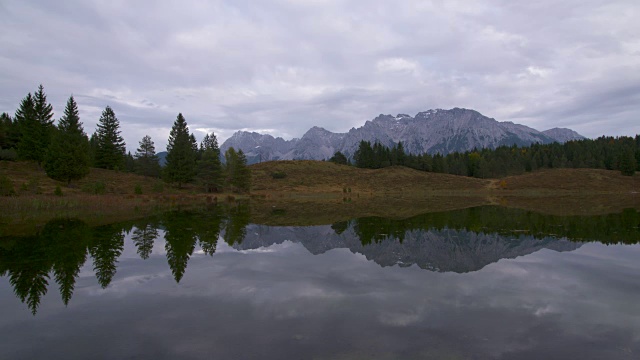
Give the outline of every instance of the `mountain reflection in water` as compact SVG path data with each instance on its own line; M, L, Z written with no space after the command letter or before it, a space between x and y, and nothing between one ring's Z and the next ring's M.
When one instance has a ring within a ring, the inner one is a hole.
M252 224L250 206L240 203L199 212L173 212L155 217L93 228L75 219L57 219L40 228L35 236L0 238L0 347L4 359L125 359L212 359L361 359L365 358L402 359L637 359L640 352L640 283L637 276L640 271L640 214L634 210L598 217L557 217L497 207L485 207L421 215L406 219L364 218L317 226L271 226ZM278 213L278 224L287 223L286 214Z
M561 251L571 251L580 247L583 241L599 241L605 243L636 243L640 237L640 212L628 210L620 214L590 217L558 217L495 207L481 207L441 213L430 213L402 220L375 218L362 218L323 226L271 226L250 224L250 211L247 203L230 207L216 207L204 212L167 212L164 216L91 228L81 221L72 219L59 219L48 222L37 235L22 238L14 237L0 239L0 275L8 277L15 294L35 315L42 297L46 294L52 279L58 286L63 303L68 304L74 292L76 280L85 262L91 257L93 271L98 282L103 289L109 286L117 272L118 259L122 255L126 239L130 239L141 259L149 259L157 242L164 242L164 253L174 279L179 284L185 273L189 260L197 249L207 255L214 255L220 237L237 251L264 248L287 241L302 244L311 254L321 254L332 249L345 248L362 255L383 267L397 265L404 267L416 264L420 268L433 271L465 273L479 270L487 265L503 259L527 255L542 249Z

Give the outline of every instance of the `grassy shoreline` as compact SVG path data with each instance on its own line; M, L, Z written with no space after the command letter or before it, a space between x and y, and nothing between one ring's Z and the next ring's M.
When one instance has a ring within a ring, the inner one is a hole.
M408 217L427 212L452 210L484 205L497 205L556 215L592 215L619 212L626 208L640 209L640 176L621 176L619 172L590 169L551 169L498 179L478 179L444 174L426 173L402 167L396 167L374 170L357 168L316 161L280 161L252 165L252 194L205 194L193 183L178 189L162 183L157 179L93 168L89 176L71 186L52 180L34 163L4 162L0 164L0 175L11 180L17 196L0 197L0 236L3 231L37 227L56 217L74 217L95 225L144 217L175 209L203 208L215 203L232 203L238 200L251 199L252 222L286 225L288 223L307 224L328 223L364 216ZM58 185L62 190L63 196L52 195ZM101 185L103 194L94 194L96 184Z

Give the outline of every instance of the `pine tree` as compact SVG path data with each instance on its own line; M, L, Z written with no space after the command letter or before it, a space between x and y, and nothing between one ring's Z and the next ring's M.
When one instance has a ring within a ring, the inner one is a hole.
M52 105L47 102L47 99L42 85L39 85L38 90L34 95L34 109L37 120L44 126L51 129L54 125L53 114L53 110Z
M6 149L10 148L9 143L9 134L13 126L12 120L9 114L3 112L0 116L0 149Z
M95 162L98 145L98 137L97 132L94 132L89 139L89 144L90 148L89 153L90 163L92 167L96 167L96 160Z
M154 177L158 177L160 174L160 170L159 159L155 151L155 146L150 136L146 135L142 139L139 143L139 147L136 151L135 157L137 166L136 167L136 171L140 174L145 176Z
M16 123L19 128L19 139L17 149L20 158L26 160L33 160L41 164L44 159L45 154L49 144L53 126L52 122L53 112L52 106L48 103L41 84L33 97L30 92L21 102L15 116Z
M198 162L198 171L197 178L199 183L202 184L207 192L211 192L220 191L222 184L222 165L220 159L220 148L219 150L217 139L214 133L210 133L212 135L206 134L200 146L201 159Z
M129 173L135 173L137 169L136 158L135 160L134 156L129 152L128 151L124 158L124 170Z
M251 174L250 170L247 165L247 160L246 156L241 149L238 152L238 165L236 170L237 172L237 176L236 185L241 191L248 192L250 191L251 179Z
M328 160L331 162L335 162L333 163L344 165L348 165L348 160L344 154L342 152L338 151Z
M0 116L0 120L3 122L5 131L5 141L1 148L8 149L17 149L18 144L20 140L20 129L16 119L11 117L8 113L2 113Z
M103 112L98 124L96 132L97 143L95 155L95 166L99 168L112 169L118 170L123 168L125 156L125 143L123 139L120 135L119 122L112 109L108 105Z
M190 140L193 152L195 155L195 159L196 161L200 160L202 154L198 147L198 144L196 139L193 133L191 133L189 138Z
M191 181L195 175L196 161L196 154L193 147L192 137L190 136L188 127L185 119L181 113L179 113L174 123L168 140L165 173L168 182L177 183L179 188L184 183Z
M210 134L212 135L206 134L202 141L200 145L200 151L204 153L204 151L208 149L212 149L220 153L220 151L218 143L217 138L213 132Z
M15 119L16 123L19 128L19 140L17 148L19 157L24 160L34 160L40 162L42 161L43 154L45 149L42 147L41 138L41 131L40 124L36 118L35 107L35 102L33 97L30 92L21 102L20 105L15 114Z
M621 174L627 176L632 176L635 174L637 163L635 158L634 153L631 147L627 147L622 150L620 155L620 159L619 161Z
M370 142L362 140L359 144L359 147L354 154L353 158L354 158L356 166L362 168L375 168L374 159L374 152Z
M44 87L40 84L37 91L34 95L34 110L36 119L40 125L40 138L42 149L47 149L51 140L51 137L54 130L53 110L52 105L47 102L47 98L44 92Z
M64 112L58 123L57 130L53 132L51 143L47 151L44 162L44 167L47 175L53 179L69 183L73 180L81 179L89 173L90 164L89 143L80 121L77 105L72 95L68 100Z
M235 192L248 192L250 189L251 176L250 171L247 166L247 160L245 155L240 149L237 153L234 148L230 147L225 153L226 167L226 174L227 182Z
M468 164L467 168L468 172L467 176L472 177L481 177L480 174L480 163L482 158L480 154L476 151L473 152L467 155L468 160Z
M235 168L237 165L238 160L237 159L237 154L236 150L231 146L224 154L225 160L224 168L225 180L225 184L231 187L234 183L233 177L235 172L236 172Z
M393 148L392 153L393 151L392 158L392 165L396 165L405 166L406 156L403 143L401 141Z

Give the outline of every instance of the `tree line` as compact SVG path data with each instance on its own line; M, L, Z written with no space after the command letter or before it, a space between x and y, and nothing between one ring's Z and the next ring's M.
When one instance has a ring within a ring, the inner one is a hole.
M73 96L69 97L62 116L56 125L53 119L53 107L47 101L43 86L41 84L34 94L29 93L20 103L13 117L6 113L0 114L0 160L24 160L37 162L52 179L69 183L85 177L91 167L131 172L150 177L161 177L166 181L181 187L186 183L196 182L207 192L218 192L225 189L237 192L249 192L251 176L246 157L242 151L231 148L225 152L223 162L215 133L206 134L202 142L198 144L183 115L179 113L169 134L165 167L161 167L153 140L147 134L142 138L134 155L126 152L126 144L121 135L119 120L111 107L107 106L102 113L94 133L88 137L80 120L77 104Z
M376 142L372 145L369 141L361 141L353 157L353 166L375 169L391 166L404 166L423 171L483 178L497 178L524 173L546 168L588 168L614 170L620 171L624 175L633 175L640 167L640 134L634 137L624 136L619 137L603 136L596 139L587 139L570 141L563 143L540 144L536 143L526 147L512 146L502 146L495 149L475 149L471 151L450 153L446 155L436 154L416 154L406 153L402 141L390 148ZM329 161L344 164L352 164L343 153L337 152Z

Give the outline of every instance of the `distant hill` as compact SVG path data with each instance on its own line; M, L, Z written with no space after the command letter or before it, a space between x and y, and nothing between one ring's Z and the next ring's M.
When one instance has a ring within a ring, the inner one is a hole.
M572 130L555 128L541 132L532 128L510 122L500 122L469 109L454 108L449 110L438 109L421 112L412 117L406 114L390 115L380 115L374 119L366 122L362 127L353 128L346 133L334 133L317 126L310 129L299 139L288 140L254 132L238 131L221 145L222 153L231 147L244 150L250 163L272 160L321 160L330 158L336 151L340 151L348 157L352 157L361 141L379 142L390 148L402 140L406 152L415 154L428 153L432 154L439 153L445 155L449 153L467 151L476 148L494 148L504 145L514 145L525 146L535 143L565 142L569 140L585 138Z
M576 132L572 130L565 128L554 128L552 129L546 130L542 132L556 141L562 143L573 140L580 140L585 138Z
M167 151L163 151L156 154L157 155L159 159L159 163L161 167L164 167L166 165L166 161Z

